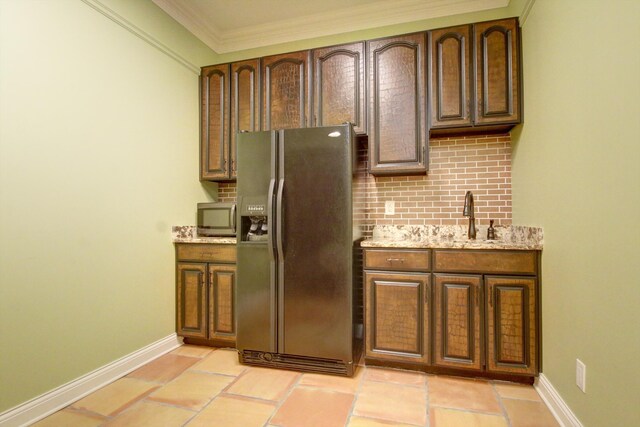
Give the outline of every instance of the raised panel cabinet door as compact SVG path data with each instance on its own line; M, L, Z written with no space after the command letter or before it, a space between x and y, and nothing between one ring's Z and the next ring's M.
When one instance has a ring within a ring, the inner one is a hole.
M177 335L186 337L207 338L207 302L206 275L207 265L198 263L177 263L177 307L176 311L177 315Z
M434 364L441 366L477 370L482 370L481 326L480 305L482 276L466 275L454 275L434 274L435 296L435 323Z
M476 67L476 103L475 124L483 124L518 123L520 119L520 90L519 35L517 20L515 18L474 24Z
M428 363L430 351L429 340L429 317L430 282L428 274L385 273L365 272L365 325L366 345L365 356L380 359L418 363Z
M208 282L209 286L209 338L213 339L234 340L236 331L235 320L235 303L234 299L236 276L236 265L219 265L209 264L208 270L209 278Z
M487 369L492 372L527 374L535 375L537 371L537 351L538 345L536 282L535 278L497 277L488 276L485 280L487 291L486 306L488 335L487 340Z
M342 124L348 121L354 124L354 130L359 134L366 134L365 85L365 49L364 42L349 44L313 50L314 88L314 105L312 126L325 126Z
M293 128L300 128L307 127L309 106L310 54L309 50L266 57L262 58L263 100L263 115L262 130Z
M231 124L230 147L230 178L235 179L237 170L236 159L237 147L236 145L237 133L241 131L249 131L251 132L260 130L260 59L252 59L231 64Z
M427 157L426 96L425 73L426 33L419 33L405 36L367 41L369 69L369 149L370 173L375 174L424 173L427 169Z
M429 33L429 44L430 48L429 63L430 104L431 128L438 128L468 126L472 125L471 111L472 93L472 66L471 61L472 55L471 26L466 25L457 27L434 30Z
M230 100L229 63L202 68L201 77L201 153L200 176L201 180L222 180L229 179L230 166L228 161L229 151L229 130Z

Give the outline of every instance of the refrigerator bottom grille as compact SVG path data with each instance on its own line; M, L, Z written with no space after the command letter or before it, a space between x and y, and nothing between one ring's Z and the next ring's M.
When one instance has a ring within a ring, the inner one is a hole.
M307 372L325 373L330 374L348 376L352 376L354 372L354 367L353 363L346 363L340 360L316 358L303 356L264 352L248 350L239 351L240 362L245 364Z

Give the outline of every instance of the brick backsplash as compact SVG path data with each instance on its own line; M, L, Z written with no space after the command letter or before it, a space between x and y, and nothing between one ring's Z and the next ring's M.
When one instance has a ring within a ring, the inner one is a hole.
M367 173L367 150L363 143L358 152L359 175L354 201L354 216L365 224L365 236L370 236L374 225L450 225L463 225L468 223L468 219L462 216L465 192L469 190L473 191L477 224L488 224L490 219L495 219L496 224L510 225L512 216L511 175L511 147L509 134L456 137L431 138L429 151L430 159L428 175L375 177ZM236 202L236 183L220 183L218 192L219 202ZM395 201L395 215L385 215L385 201Z

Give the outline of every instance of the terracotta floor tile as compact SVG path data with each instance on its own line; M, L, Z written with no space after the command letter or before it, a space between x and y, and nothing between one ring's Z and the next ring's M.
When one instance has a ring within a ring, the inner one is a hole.
M428 381L429 401L431 405L451 408L462 409L501 414L502 411L497 399L497 396L491 384L487 381L437 376L429 376Z
M206 356L216 349L211 347L197 346L184 344L171 352L170 354L173 354L182 356L202 358Z
M159 387L159 385L132 378L122 378L102 388L75 403L71 406L74 408L87 410L101 415L110 416L115 415L130 406L137 401L141 399Z
M379 420L374 419L370 418L365 418L356 416L352 416L347 427L415 427L407 424L401 424L389 421Z
M147 426L180 427L197 413L184 409L148 402L140 402L122 413L105 425L109 427L129 427L138 426L142 427Z
M281 400L301 375L297 372L264 368L249 367L245 372L227 391L229 393L268 400L277 401Z
M357 390L365 370L364 368L358 368L352 378L323 374L303 374L303 375L299 383L300 385L330 389L336 391L347 393L355 393Z
M353 414L365 417L380 419L402 423L424 425L426 422L427 405L426 407L426 392L422 389L417 388L371 381L364 381L354 407Z
M147 381L165 383L175 378L188 368L200 360L201 359L171 354L166 354L134 371L128 375L129 378L135 378Z
M430 427L509 427L506 419L501 415L492 415L442 408L431 408L430 413Z
M97 415L82 413L68 409L64 409L53 414L32 425L34 427L58 427L63 426L86 427L96 427L102 424L106 419Z
M276 408L276 404L268 402L255 400L241 397L225 395L219 395L187 425L190 427L221 426L230 427L262 427L270 418Z
M423 387L426 383L426 374L419 372L415 372L403 370L378 368L366 368L365 380L370 381L375 381L405 385L419 386Z
M212 398L218 394L233 381L233 377L191 371L187 371L173 381L164 386L149 396L149 400L171 404L194 410L199 410L207 404Z
M227 375L237 376L244 372L247 367L242 365L238 362L238 353L234 350L224 350L220 349L214 351L191 368L194 370L198 370Z
M494 386L499 395L503 398L508 398L529 400L542 402L541 398L535 389L530 385L519 384L502 382L495 382Z
M503 405L504 405L512 427L558 427L559 425L549 410L544 403L540 402L522 400L508 399L503 399Z
M342 393L331 390L303 387L296 387L287 398L271 420L271 423L283 427L344 427L346 423L354 398L354 394Z

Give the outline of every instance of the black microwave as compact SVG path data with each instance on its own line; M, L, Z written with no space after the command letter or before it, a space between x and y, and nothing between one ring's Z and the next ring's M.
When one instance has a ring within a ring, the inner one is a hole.
M198 203L197 208L197 234L200 236L236 236L236 204L232 203L227 203L211 202L209 203Z

